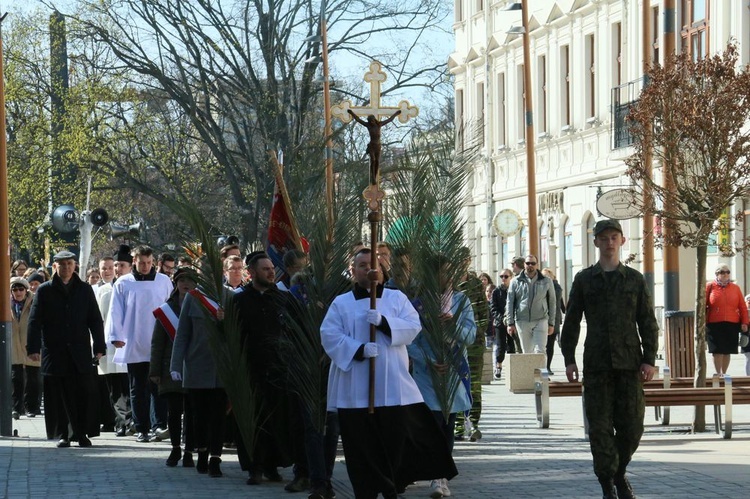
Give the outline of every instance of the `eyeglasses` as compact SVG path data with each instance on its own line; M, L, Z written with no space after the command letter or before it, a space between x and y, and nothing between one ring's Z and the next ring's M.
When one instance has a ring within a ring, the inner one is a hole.
M730 271L728 270L722 270L715 273L718 275L721 274L730 274Z
M531 262L527 261L526 260L525 265L533 266L537 265L537 262Z
M508 279L512 276L506 275L501 275L500 277L503 279Z

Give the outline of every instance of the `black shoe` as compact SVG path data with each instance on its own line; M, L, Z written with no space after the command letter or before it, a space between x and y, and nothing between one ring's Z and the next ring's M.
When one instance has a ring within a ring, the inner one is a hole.
M299 476L295 476L293 480L287 484L284 488L285 491L290 492L303 492L310 489L310 481L308 477Z
M12 418L16 420L18 420L20 419L20 415L18 411L12 411Z
M326 488L325 499L335 499L336 495L334 490L330 481L327 482Z
M456 434L454 438L455 441L464 441L465 439L464 435L462 434Z
M623 475L619 476L616 476L614 481L615 487L617 491L617 495L618 499L635 499L636 497L632 488L627 478Z
M279 473L275 467L271 467L264 469L263 474L270 482L279 482L283 481L283 477Z
M166 466L171 467L175 467L178 463L180 459L182 453L180 447L174 447L166 461Z
M79 447L91 447L92 443L88 437L84 435L83 435L78 439L78 443Z
M123 427L119 427L116 431L116 436L119 437L125 437L127 434L127 430L125 426L121 426Z
M603 499L618 499L617 491L615 487L613 479L599 479L602 488L603 494Z
M61 438L56 445L59 448L69 448L70 446L70 440L66 438Z
M221 459L216 456L211 456L208 465L208 475L211 477L222 477L223 474L220 468Z
M192 453L187 451L185 451L183 455L183 467L187 467L186 468L195 466Z
M250 471L249 474L247 481L246 480L247 485L260 485L262 473L259 471Z
M136 441L140 443L146 443L150 442L150 438L148 433L138 433L136 437Z
M206 474L208 471L208 458L209 456L208 451L198 451L198 458L196 467L196 471L201 474Z
M308 499L326 499L326 489L324 488L314 488L311 493L308 497Z

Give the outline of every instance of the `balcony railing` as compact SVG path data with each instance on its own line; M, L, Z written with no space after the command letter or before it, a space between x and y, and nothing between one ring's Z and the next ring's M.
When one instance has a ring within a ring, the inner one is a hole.
M629 146L633 143L635 139L630 132L627 117L631 107L637 102L641 91L644 85L644 78L638 79L613 88L611 92L611 108L613 116L611 122L611 135L612 139L611 144L612 149L617 149Z

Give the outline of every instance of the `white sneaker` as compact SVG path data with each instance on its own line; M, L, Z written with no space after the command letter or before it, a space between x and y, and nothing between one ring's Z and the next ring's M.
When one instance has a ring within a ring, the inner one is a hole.
M442 493L444 497L447 497L451 496L451 492L448 486L448 480L444 477L441 481Z
M444 494L442 484L442 479L438 479L436 480L432 480L430 484L430 497L434 499L438 499L444 497Z

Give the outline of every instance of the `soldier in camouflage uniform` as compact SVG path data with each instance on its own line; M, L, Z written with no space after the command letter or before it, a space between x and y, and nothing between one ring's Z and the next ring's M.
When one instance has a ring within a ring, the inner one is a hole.
M653 378L658 338L658 326L655 318L652 298L641 273L620 263L620 249L625 241L620 224L615 220L600 220L594 227L594 243L600 254L598 263L579 272L573 281L561 338L561 348L565 361L568 381L578 380L575 352L579 338L581 318L586 315L587 330L584 348L584 369L585 409L589 424L589 435L595 473L602 487L605 498L627 499L635 497L626 477L626 468L639 444L643 431L643 422L645 409L642 382Z
M470 437L471 442L481 439L482 435L479 429L479 420L481 416L482 402L482 376L484 365L484 353L486 349L486 330L489 323L489 304L487 300L483 284L474 271L468 271L471 260L468 248L464 248L464 263L466 272L457 288L468 297L472 306L477 329L475 342L468 346L467 350L471 381L472 408L469 415L473 428ZM463 440L465 431L465 417L463 413L457 414L455 439Z

